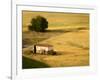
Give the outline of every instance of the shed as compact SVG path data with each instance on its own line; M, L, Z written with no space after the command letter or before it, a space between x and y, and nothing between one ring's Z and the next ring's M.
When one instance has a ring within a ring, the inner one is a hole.
M48 52L53 51L53 46L48 44L35 44L32 50L33 50L34 54L35 53L48 54Z

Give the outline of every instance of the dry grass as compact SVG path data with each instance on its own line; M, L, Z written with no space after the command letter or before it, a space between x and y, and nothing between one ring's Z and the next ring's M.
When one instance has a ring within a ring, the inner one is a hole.
M89 65L89 37L88 30L81 30L83 31L75 32L65 33L59 36L53 37L44 41L40 42L43 43L48 43L53 45L54 46L54 50L56 50L56 51L61 53L61 55L54 57L56 56L52 57L49 57L45 58L46 62L50 65L61 66L80 66Z
M74 32L65 33L55 37L52 37L48 39L42 41L39 43L45 43L49 44L48 43L53 45L54 46L54 50L60 55L54 55L56 56L52 55L30 55L32 56L28 55L24 55L27 56L32 59L43 62L44 63L50 66L51 67L61 67L76 66L85 66L89 65L89 40L88 36L89 38L88 30L80 30L82 31Z
M27 39L28 42L25 44L29 46L25 48L23 48L23 56L33 60L37 60L34 62L40 62L44 64L48 65L48 67L61 67L78 66L88 66L89 64L89 15L87 14L80 14L66 13L68 14L62 13L58 13L40 12L25 12L24 10L23 15L23 40ZM47 30L48 31L44 33L34 32L29 32L27 28L27 24L29 24L31 19L37 15L41 15L40 14L46 18L47 18L49 22L49 26ZM43 43L53 45L54 49L57 53L57 55L42 55L38 54L34 55L33 54L29 52L31 45L35 44L33 43ZM38 65L37 63L36 65Z
M67 48L67 51L70 50L76 49L74 50L79 49L83 48L81 49L87 48L88 50L89 46L89 34L88 30L84 30L77 32L73 32L65 33L59 36L53 37L49 39L45 40L39 43L43 43L47 44L48 43L53 45L55 50L66 51Z

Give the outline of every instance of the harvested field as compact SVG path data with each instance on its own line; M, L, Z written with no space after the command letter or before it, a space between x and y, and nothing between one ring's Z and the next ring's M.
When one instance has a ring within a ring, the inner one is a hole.
M38 68L55 67L65 67L82 66L89 66L89 14L67 13L59 13L41 12L33 12L23 11L23 28L22 30L23 36L22 40L24 48L23 46L23 50L23 67L24 69L33 68ZM29 31L27 27L28 27L27 24L29 24L31 19L37 15L40 15L46 17L49 23L48 28L45 33L41 32L37 32L33 31L34 32ZM34 43L35 44L37 43L44 44L48 44L52 45L54 50L56 53L56 55L49 55L33 54L31 51L30 53L30 49ZM28 65L29 63L29 67Z

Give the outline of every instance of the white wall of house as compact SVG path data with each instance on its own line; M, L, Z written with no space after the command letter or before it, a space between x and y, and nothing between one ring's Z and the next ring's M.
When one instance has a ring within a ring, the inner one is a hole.
M36 46L36 50L38 51L42 50L49 51L53 49L52 47L48 47L42 46Z

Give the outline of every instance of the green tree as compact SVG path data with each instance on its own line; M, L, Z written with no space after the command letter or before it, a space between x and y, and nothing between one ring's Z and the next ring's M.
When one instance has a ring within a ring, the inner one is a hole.
M47 19L41 16L37 16L36 18L32 18L31 23L32 24L28 26L29 30L32 31L41 32L45 32L46 28L48 28L48 21L46 20Z

